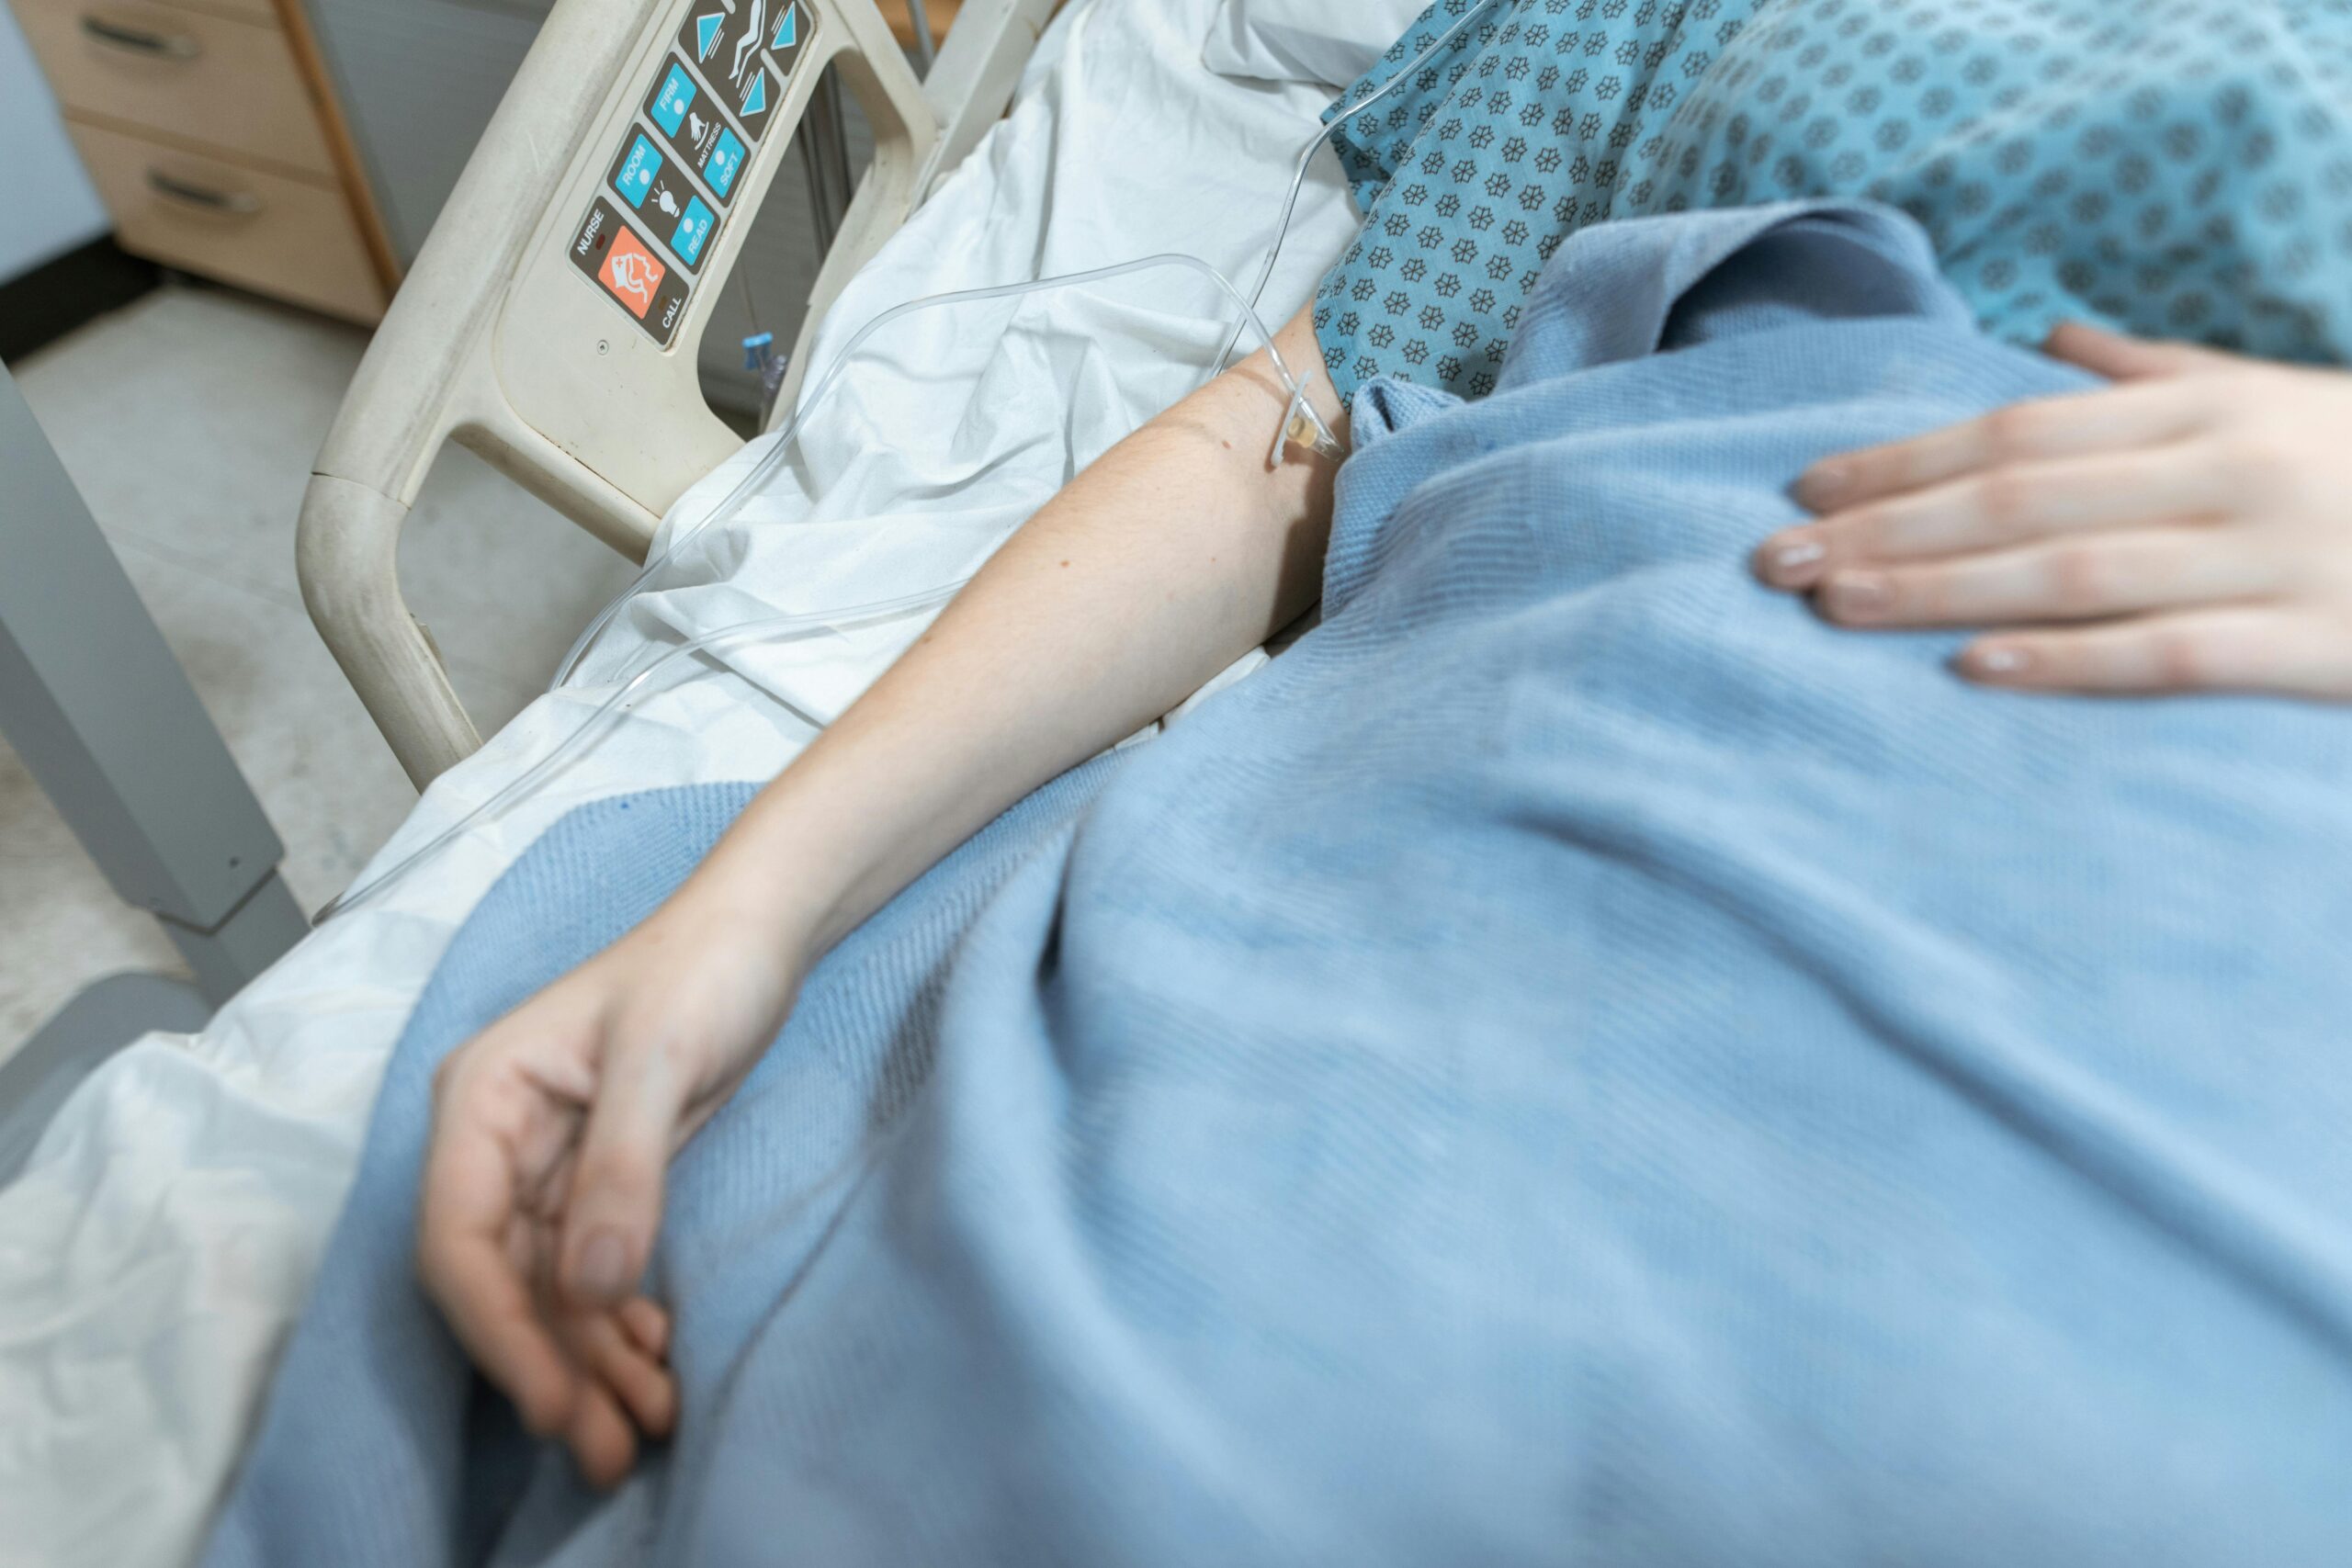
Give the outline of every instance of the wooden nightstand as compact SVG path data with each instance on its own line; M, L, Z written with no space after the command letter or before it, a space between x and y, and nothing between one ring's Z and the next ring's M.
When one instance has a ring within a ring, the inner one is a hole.
M911 11L907 0L877 0L878 8L902 47L912 48L917 40ZM928 0L927 15L935 40L944 39L960 10L963 0Z
M300 0L9 0L62 105L69 129L127 251L353 321L372 323L381 316L400 272L322 68Z

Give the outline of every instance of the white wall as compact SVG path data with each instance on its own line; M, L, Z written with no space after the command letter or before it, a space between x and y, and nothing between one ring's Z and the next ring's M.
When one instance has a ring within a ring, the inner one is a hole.
M63 129L55 100L7 5L0 3L0 283L11 280L42 262L105 233L111 226Z

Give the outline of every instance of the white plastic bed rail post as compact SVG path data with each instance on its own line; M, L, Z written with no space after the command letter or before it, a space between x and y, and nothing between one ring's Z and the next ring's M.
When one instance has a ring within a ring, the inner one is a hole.
M297 570L314 623L409 773L420 786L481 744L429 640L405 607L395 568L399 533L429 466L452 430L527 227L512 216L517 208L544 206L572 147L587 131L623 56L641 33L656 0L626 6L567 0L551 13L366 355L314 465L298 527ZM601 498L596 511L624 535L628 508L617 496Z
M1043 30L1061 0L967 0L921 89L939 129L930 154L916 178L917 203L967 156L1004 111ZM895 209L869 178L861 185L810 293L808 308L770 419L771 429L791 416L809 369L807 352L824 316L850 280L904 221L905 213Z
M1061 0L967 0L922 87L941 129L930 168L924 172L919 196L927 197L944 176L958 166L1007 107L1039 39Z
M316 461L298 530L298 569L312 619L413 782L421 786L479 747L480 738L400 592L395 560L400 529L443 442L458 439L616 550L641 558L662 512L741 443L703 403L695 364L699 338L820 73L831 64L855 95L874 133L875 158L814 289L800 347L847 279L901 223L937 169L941 120L870 0L558 0L370 346ZM1049 0L978 0L952 34L940 65L969 54L989 66L967 80L1012 85L999 60L1012 46L1024 60ZM652 211L640 186L634 212L616 182L641 140L678 197L704 198L707 244ZM692 111L666 128L673 72L694 90ZM1005 100L975 109L967 95L948 117L994 118Z

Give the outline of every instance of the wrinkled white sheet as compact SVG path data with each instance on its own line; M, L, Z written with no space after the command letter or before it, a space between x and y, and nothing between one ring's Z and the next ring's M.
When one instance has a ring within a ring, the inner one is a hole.
M555 818L580 802L634 788L772 775L920 629L907 621L704 661L699 677L650 695L537 795L466 836L434 865L311 937L193 1037L151 1035L96 1073L64 1108L0 1211L0 1563L126 1568L185 1562L230 1475L277 1349L297 1312L353 1167L379 1074L416 994L455 930L489 884ZM1198 279L1162 273L1093 293L920 317L867 344L806 432L797 461L768 479L736 520L695 542L673 586L639 601L582 671L578 689L543 698L432 789L377 861L383 867L437 833L560 741L608 691L600 682L684 637L774 612L881 600L963 576L1077 468L1196 382L1228 315ZM1248 288L1322 91L1217 78L1198 63L1216 0L1102 0L1067 11L1040 47L1012 112L834 307L813 359L820 375L856 327L900 300L1179 250L1200 254ZM1319 157L1263 311L1271 327L1295 312L1354 227L1334 165ZM770 446L758 442L680 501L669 527L706 515Z

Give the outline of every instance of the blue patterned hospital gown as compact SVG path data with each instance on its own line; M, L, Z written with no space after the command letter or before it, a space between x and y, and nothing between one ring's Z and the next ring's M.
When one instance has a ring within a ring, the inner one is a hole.
M1383 374L1476 397L1490 390L1536 273L1569 232L1603 219L1822 196L1867 197L1899 206L1926 226L1950 278L1992 333L2031 343L2066 318L2308 362L2352 361L2352 0L1438 0L1374 70L1340 96L1325 117L1366 225L1316 295L1314 322L1340 391ZM1470 25L1385 99L1355 109L1474 10Z

